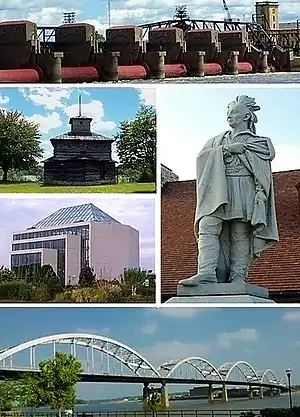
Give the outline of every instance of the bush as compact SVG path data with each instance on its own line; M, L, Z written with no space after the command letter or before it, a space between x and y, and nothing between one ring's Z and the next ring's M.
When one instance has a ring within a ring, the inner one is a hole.
M260 411L260 415L263 417L294 417L294 413L289 409L279 409L271 408L269 409L264 409Z
M242 412L240 415L240 417L255 417L256 415L255 413L251 411L246 411L248 412Z
M15 281L9 282L0 282L0 299L5 300L31 301L32 301L34 289L33 289L32 285L23 281Z

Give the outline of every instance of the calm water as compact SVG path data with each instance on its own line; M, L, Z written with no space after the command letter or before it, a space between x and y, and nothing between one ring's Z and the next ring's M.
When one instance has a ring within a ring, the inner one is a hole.
M142 84L189 84L193 83L202 84L230 83L238 84L242 83L253 84L281 84L300 83L300 72L294 72L292 73L288 72L286 73L255 74L243 74L235 76L229 75L209 76L197 78L197 77L174 78L170 78L162 80L129 80L119 81L119 83Z
M172 401L170 403L170 411L183 410L244 410L270 408L289 408L289 397L285 393L284 395L262 399L239 399L231 400L227 403L220 403L210 404L205 400L194 400ZM86 404L76 406L75 411L78 412L94 413L107 412L135 412L142 411L142 404L138 402L120 402L118 403L106 403L86 405ZM300 406L300 393L293 394L293 405ZM42 412L43 408L38 410Z

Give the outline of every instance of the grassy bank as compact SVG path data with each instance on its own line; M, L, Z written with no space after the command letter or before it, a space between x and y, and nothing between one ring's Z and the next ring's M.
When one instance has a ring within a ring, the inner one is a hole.
M57 186L45 185L40 182L0 182L0 193L154 193L156 188L154 183L123 183L111 185L85 186Z

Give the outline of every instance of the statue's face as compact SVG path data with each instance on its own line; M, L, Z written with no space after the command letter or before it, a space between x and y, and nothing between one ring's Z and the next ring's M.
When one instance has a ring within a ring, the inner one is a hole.
M231 103L229 106L227 113L227 121L229 125L231 128L235 128L241 125L244 125L248 121L250 116L247 107L244 105L236 103Z

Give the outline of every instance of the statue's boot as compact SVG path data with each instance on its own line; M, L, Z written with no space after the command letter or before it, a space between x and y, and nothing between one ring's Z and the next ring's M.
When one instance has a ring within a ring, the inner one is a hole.
M233 283L240 282L245 282L247 278L248 271L251 259L251 227L249 223L242 222L238 221L233 221L231 228L231 237L230 260L230 271L229 282Z
M179 284L185 286L191 286L191 287L209 283L217 283L216 270L218 265L220 245L219 238L222 228L222 220L210 216L202 218L199 224L198 253L198 274L180 281Z

